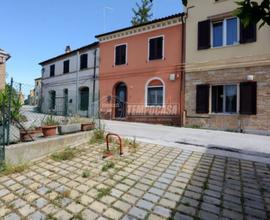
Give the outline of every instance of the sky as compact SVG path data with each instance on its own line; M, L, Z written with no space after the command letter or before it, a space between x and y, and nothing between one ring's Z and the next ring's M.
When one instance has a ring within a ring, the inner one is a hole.
M130 22L132 15L132 9L139 0L9 0L7 1L1 0L0 8L1 12L0 47L11 54L11 58L7 63L7 82L12 76L16 82L23 83L24 90L30 90L34 83L34 79L40 77L41 73L41 68L38 63L63 53L66 45L70 45L72 50L96 41L95 35L114 30L130 26ZM153 15L152 19L158 18L181 12L183 10L180 0L154 0L152 11Z

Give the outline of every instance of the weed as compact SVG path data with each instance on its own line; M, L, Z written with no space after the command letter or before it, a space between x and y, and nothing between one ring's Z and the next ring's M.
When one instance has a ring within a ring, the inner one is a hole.
M102 170L104 172L108 171L110 169L114 168L115 166L114 162L110 161L107 161L109 162L105 162L107 163L103 165Z
M58 219L51 214L48 214L45 219L46 220L56 220Z
M105 130L102 128L98 128L94 130L93 135L90 140L90 144L101 143L103 143L105 138Z
M75 214L71 219L72 220L84 220L84 218L83 218L81 213L77 213L79 214Z
M98 188L97 199L101 199L101 198L110 194L111 190L111 188L100 188L99 190Z
M203 185L203 190L207 190L208 188L208 182L206 180Z
M139 145L136 141L136 137L132 138L134 139L126 139L124 140L125 146L127 146L130 150L131 151L136 152L136 150Z
M2 164L1 162L0 169L0 175L3 174L3 175L7 175L15 173L21 173L29 167L29 165L25 164L16 165L12 165L4 162Z
M199 129L203 128L199 125L193 124L191 125L186 125L185 128Z
M85 170L84 172L83 170L82 177L85 178L91 177L90 176L90 171L89 170Z
M66 149L60 152L55 153L51 155L51 159L55 160L56 161L61 161L70 160L74 158L75 156L75 154L77 150L74 148L66 148Z

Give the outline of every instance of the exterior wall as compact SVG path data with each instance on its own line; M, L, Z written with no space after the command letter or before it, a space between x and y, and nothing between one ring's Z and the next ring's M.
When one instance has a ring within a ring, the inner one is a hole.
M108 102L108 97L115 97L115 86L120 82L124 82L127 87L127 111L128 115L125 120L138 121L172 124L180 124L180 84L181 72L180 67L181 59L181 36L182 26L178 24L171 27L166 27L144 33L140 33L126 37L120 38L105 42L100 42L100 52L101 56L100 67L100 87L101 113L110 119L114 119L114 103L113 99ZM146 107L146 85L148 81L155 77L161 78L165 85L165 103L164 107ZM152 37L162 36L164 36L164 59L151 61L148 60L148 40ZM114 53L115 46L121 44L127 44L127 65L114 66ZM169 75L173 73L176 74L176 80L170 82Z
M251 133L270 134L270 101L269 97L270 93L270 66L266 66L262 67L256 67L238 68L209 71L193 72L186 75L186 95L185 99L186 101L185 106L187 111L186 120L187 125L199 125L205 128L228 130L245 131L243 132ZM234 84L242 82L246 80L247 75L253 75L255 76L254 80L257 81L257 115L225 114L196 114L196 84Z
M188 65L199 63L209 62L209 65L214 66L216 61L221 62L219 61L223 60L230 64L230 61L234 61L234 58L246 57L245 59L253 60L254 58L259 57L265 57L269 59L270 47L269 41L270 37L270 28L266 25L257 31L257 41L253 43L243 44L218 48L213 48L206 50L202 50L198 51L197 48L198 22L205 20L212 16L234 11L238 7L235 0L221 0L216 2L215 0L207 0L203 1L199 0L188 0L188 7L194 6L194 8L189 9L189 14L186 25L187 25L186 36L187 36L186 53L186 61Z
M270 134L270 102L269 98L270 92L270 46L269 42L270 36L270 30L268 26L264 26L260 30L257 26L257 38L256 42L201 50L197 50L198 40L198 22L206 20L212 17L231 12L237 8L234 0L222 0L217 2L213 0L202 1L200 0L190 0L187 7L195 6L189 9L189 14L187 20L186 39L187 37L186 50L186 63L185 86L185 110L186 116L185 124L188 126L198 125L205 128L242 131L250 133ZM253 75L254 79L257 83L257 115L225 114L196 114L196 85L201 84L205 84L214 85L219 84L223 85L230 84L236 84L246 81L248 75Z
M78 114L84 116L93 116L97 113L98 101L95 103L92 102L93 94L93 89L94 59L94 48L86 51L80 51L78 55L69 56L60 59L55 62L49 63L43 66L44 70L42 81L42 112L49 112L50 104L50 91L56 91L56 103L55 112L58 114L64 114L65 110L65 106L64 89L68 89L68 93L67 114ZM79 89L82 87L89 87L89 105L88 110L84 111L80 111L80 96ZM80 65L78 56L88 53L88 69L82 70L78 70L78 79L77 76L77 68L79 69ZM63 61L68 59L70 60L70 72L63 75ZM50 65L55 64L55 77L49 77L50 73ZM97 53L96 76L100 75L99 74L99 49ZM98 100L99 83L96 79L95 100Z
M5 85L6 77L6 72L5 63L1 63L3 64L0 63L0 90L3 89L4 89Z

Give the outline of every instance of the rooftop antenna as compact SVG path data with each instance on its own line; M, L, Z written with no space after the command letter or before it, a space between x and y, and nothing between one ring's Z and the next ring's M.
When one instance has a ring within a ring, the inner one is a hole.
M103 30L105 33L106 29L106 19L107 11L113 11L113 8L108 6L105 6L103 9Z

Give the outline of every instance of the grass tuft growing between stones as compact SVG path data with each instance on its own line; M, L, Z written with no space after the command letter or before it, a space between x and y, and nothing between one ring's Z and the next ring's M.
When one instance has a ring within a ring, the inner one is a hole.
M84 172L83 170L82 177L85 178L89 178L90 176L90 171L89 170L85 170Z
M115 166L114 162L110 161L107 161L106 164L103 165L102 170L104 172L108 171L109 169L113 169Z
M27 164L13 165L8 163L2 162L0 165L0 175L7 175L17 173L21 173L25 170L29 168L29 165Z
M100 188L99 190L98 188L97 199L100 199L110 194L111 192L111 188Z
M93 131L93 135L90 140L89 143L92 144L98 143L100 144L104 142L105 136L105 130L101 128L98 128Z
M48 214L45 218L45 220L56 220L58 219L51 214Z
M61 161L70 160L74 158L77 151L77 149L73 148L66 148L65 150L55 153L54 153L49 157L52 159L56 161Z

